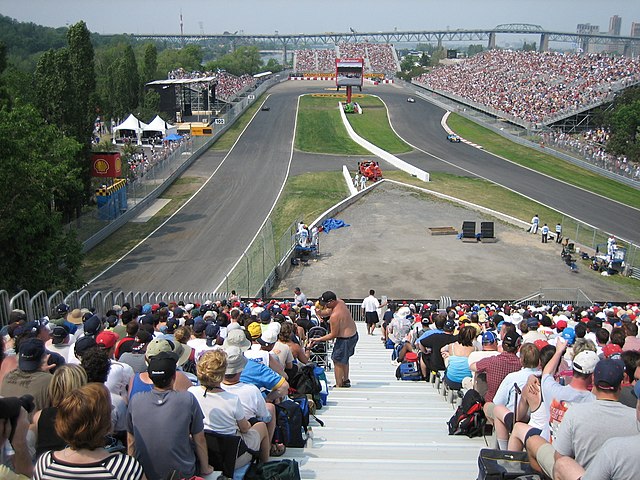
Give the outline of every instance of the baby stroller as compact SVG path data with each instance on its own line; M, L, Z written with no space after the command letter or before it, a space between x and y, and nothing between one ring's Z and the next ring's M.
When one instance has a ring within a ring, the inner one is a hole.
M314 363L318 366L322 367L326 370L331 370L331 364L330 355L332 348L332 343L327 341L316 343L311 348L309 361ZM307 334L307 340L319 338L328 334L327 329L321 326L317 326L310 328Z

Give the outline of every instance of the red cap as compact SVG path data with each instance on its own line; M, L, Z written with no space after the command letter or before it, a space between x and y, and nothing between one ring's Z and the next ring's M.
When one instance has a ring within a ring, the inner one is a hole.
M556 327L559 331L564 329L567 328L567 321L563 320L559 320L556 324Z
M548 345L550 344L545 340L539 339L534 341L534 344L538 350L543 350L541 349Z
M106 330L99 333L96 337L96 343L102 346L106 349L112 348L117 342L119 338L118 334L110 330Z
M605 357L606 358L610 358L612 355L617 354L621 354L623 351L621 347L619 345L615 344L608 344L603 347L603 353Z
M155 312L160 309L160 305L158 304L153 304L152 307L152 312Z

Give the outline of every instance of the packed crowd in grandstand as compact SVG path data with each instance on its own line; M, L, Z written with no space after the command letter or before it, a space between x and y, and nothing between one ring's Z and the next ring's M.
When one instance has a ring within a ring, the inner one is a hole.
M217 81L216 92L216 97L226 101L231 100L249 86L253 86L256 82L255 78L251 75L245 74L239 77L226 72L196 71L188 72L181 68L169 72L168 79L192 79L213 77Z
M3 409L17 405L15 427L1 458L19 473L36 478L82 478L91 473L109 474L118 479L162 479L175 472L183 478L211 473L210 439L240 435L242 448L237 457L234 468L247 467L253 456L260 462L282 455L286 449L275 413L288 405L298 408L314 400L289 401L308 379L302 374L318 339L312 332L329 328L322 304L310 301L297 287L294 300L243 300L234 294L224 301L198 303L193 300L141 305L114 305L105 313L58 304L50 318L32 320L21 310L13 310L1 336L0 393ZM494 424L499 449L528 450L550 476L558 466L571 461L588 470L603 461L596 453L608 438L637 435L634 409L637 397L633 385L640 360L640 340L637 322L640 317L639 305L562 305L458 304L440 310L435 303L390 302L382 320L382 342L392 350L399 368L408 362L420 365L417 380L435 378L453 392L471 392L484 407L475 413ZM586 415L598 415L610 428L590 437L588 450L571 446L585 437L576 433L591 424ZM513 419L513 388L521 389L522 417ZM362 304L362 310L374 312L381 306L371 294ZM554 400L565 404L563 415L552 415ZM167 431L182 441L165 442ZM599 401L614 399L618 402L615 408ZM371 334L377 324L367 316ZM14 399L26 394L33 396L30 401ZM566 403L582 403L580 410ZM20 404L32 411L30 417Z
M175 151L183 145L188 143L190 139L188 135L183 135L181 139L173 141L166 140L159 142L149 142L149 149L143 148L130 155L127 161L128 169L128 179L133 180L144 177L144 175L159 163L167 159Z
M331 74L335 73L335 58L365 58L365 73L381 74L392 78L399 69L398 61L393 45L387 44L363 43L342 43L333 49L309 50L296 50L294 54L294 71L302 73L318 73Z
M560 150L564 150L578 154L587 161L592 164L618 175L638 181L640 181L640 163L629 161L626 156L622 155L618 156L606 152L606 144L609 138L609 135L606 129L596 129L587 131L581 135L577 134L568 134L561 131L553 130L540 134L543 145Z
M440 67L417 78L417 82L438 91L459 96L464 100L477 103L530 123L543 123L561 114L570 113L608 98L612 92L633 84L640 82L640 59L596 54L580 54L547 52L543 53L505 50L489 50L456 64Z

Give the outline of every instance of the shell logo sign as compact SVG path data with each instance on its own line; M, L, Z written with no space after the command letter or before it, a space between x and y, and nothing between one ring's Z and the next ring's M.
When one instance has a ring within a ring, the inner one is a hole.
M119 153L96 152L92 154L92 177L98 177L117 178L122 176L122 167L121 158Z

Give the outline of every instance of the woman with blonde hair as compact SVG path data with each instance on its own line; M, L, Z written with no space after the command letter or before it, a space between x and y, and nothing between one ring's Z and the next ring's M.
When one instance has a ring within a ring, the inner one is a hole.
M37 461L33 478L37 480L45 480L51 478L77 479L96 478L119 480L139 480L144 479L142 468L136 459L121 453L110 453L104 447L104 438L111 428L111 401L109 392L103 384L91 383L69 392L59 404L55 424L55 431L68 446L60 450L45 452Z
M210 432L222 435L239 435L247 448L251 450L260 452L260 461L265 462L269 459L270 445L267 427L264 422L257 422L252 426L245 417L244 409L238 396L222 389L220 385L224 378L228 365L226 352L222 350L210 350L203 354L197 364L197 374L200 385L192 387L189 390L196 398L205 416L204 421L205 433ZM236 459L236 469L250 462L251 458L249 454L245 453ZM240 355L244 359L241 352L238 348L236 355L232 355L232 363L236 363Z
M59 366L53 375L48 388L48 394L51 406L35 413L32 420L31 430L34 435L36 458L46 451L59 449L66 447L66 442L59 437L56 432L54 426L57 414L58 406L70 392L87 384L87 376L85 371L80 365L70 364Z

